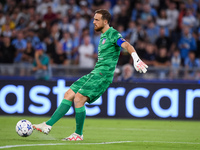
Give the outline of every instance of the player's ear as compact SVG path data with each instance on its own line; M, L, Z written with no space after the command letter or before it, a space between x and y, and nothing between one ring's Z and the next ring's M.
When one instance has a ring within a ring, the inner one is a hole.
M104 25L108 24L108 21L106 20L104 20Z

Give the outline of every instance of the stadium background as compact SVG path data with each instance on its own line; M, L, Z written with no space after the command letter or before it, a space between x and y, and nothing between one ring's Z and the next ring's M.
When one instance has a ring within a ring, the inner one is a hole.
M134 71L132 67L132 59L126 51L122 49L120 55L113 83L100 99L92 106L87 106L91 114L88 113L87 116L100 117L137 118L148 118L189 119L199 119L200 110L199 105L200 91L199 87L200 71L200 47L200 4L199 0L131 0L81 0L77 1L73 0L18 0L14 1L10 0L2 0L0 4L0 105L0 115L51 115L59 104L65 91L71 83L83 75L90 72L95 64L98 44L100 37L100 33L94 32L92 23L95 10L101 8L108 9L112 16L111 26L118 30L126 40L130 42L136 49L141 59L149 65L149 71L145 74L140 74ZM33 68L34 55L38 45L42 48L44 52L49 58L49 62L51 78L45 81L35 79ZM63 90L58 95L56 92L56 86ZM85 55L90 48L89 58ZM30 106L36 111L30 111ZM87 44L86 37L90 37ZM70 115L74 116L73 109ZM145 92L143 94L132 94L137 93ZM41 113L37 112L40 108ZM40 88L44 88L44 92ZM45 107L49 104L49 108Z
M0 149L25 149L33 150L37 149L60 150L66 149L119 150L123 149L130 150L134 149L139 150L171 150L175 149L188 150L200 149L200 127L199 123L200 115L200 74L199 70L200 48L200 0L194 0L71 0L0 0L0 7L0 131ZM139 74L133 70L131 57L125 50L121 50L120 56L113 82L106 92L93 105L86 105L87 116L84 125L84 141L78 142L61 142L60 139L69 135L75 130L74 110L73 108L61 119L57 122L48 136L34 131L32 135L26 138L19 137L15 131L16 123L22 119L27 119L33 123L40 123L48 119L62 100L64 93L74 81L83 75L91 71L96 60L97 50L100 34L94 32L92 23L95 10L101 8L108 9L112 15L111 25L119 31L136 49L139 55L148 65L150 70L145 74ZM39 46L49 58L49 75L52 77L47 80L38 80L32 70L36 52Z

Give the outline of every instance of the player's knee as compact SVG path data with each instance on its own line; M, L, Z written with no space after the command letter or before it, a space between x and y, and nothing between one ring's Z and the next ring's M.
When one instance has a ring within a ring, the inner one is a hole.
M84 106L85 103L88 99L88 97L81 95L83 94L77 93L75 96L74 101L75 107L80 107Z
M73 92L70 88L69 90L65 92L64 96L64 100L65 99L72 101L73 101L75 96L75 92Z

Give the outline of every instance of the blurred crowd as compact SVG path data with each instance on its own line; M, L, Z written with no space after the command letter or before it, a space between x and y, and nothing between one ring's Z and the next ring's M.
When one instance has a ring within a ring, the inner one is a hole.
M93 68L97 60L98 46L101 34L94 31L93 18L95 10L102 8L109 10L112 16L112 20L110 25L120 32L124 38L134 46L138 54L141 58L148 66L161 68L159 74L161 79L166 74L171 78L175 78L178 76L180 67L185 67L184 79L196 79L200 78L200 72L190 70L194 68L200 68L200 0L0 0L0 63L11 64L33 64L35 72L38 69L48 70L48 65L76 65L85 68ZM127 66L132 63L132 59L126 50L121 49L118 66L123 66L119 80L124 81L131 81L134 71ZM129 70L130 77L123 77L127 75L125 70ZM170 68L171 71L167 73L164 68ZM120 70L115 73L119 74Z

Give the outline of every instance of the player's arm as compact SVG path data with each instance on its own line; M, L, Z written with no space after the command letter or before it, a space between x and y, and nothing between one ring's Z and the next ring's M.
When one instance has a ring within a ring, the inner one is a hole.
M148 67L139 57L136 52L136 51L133 46L123 39L121 38L122 39L118 39L118 46L121 42L121 45L120 46L128 51L131 56L132 56L134 64L133 64L137 72L138 71L141 73L146 73Z

